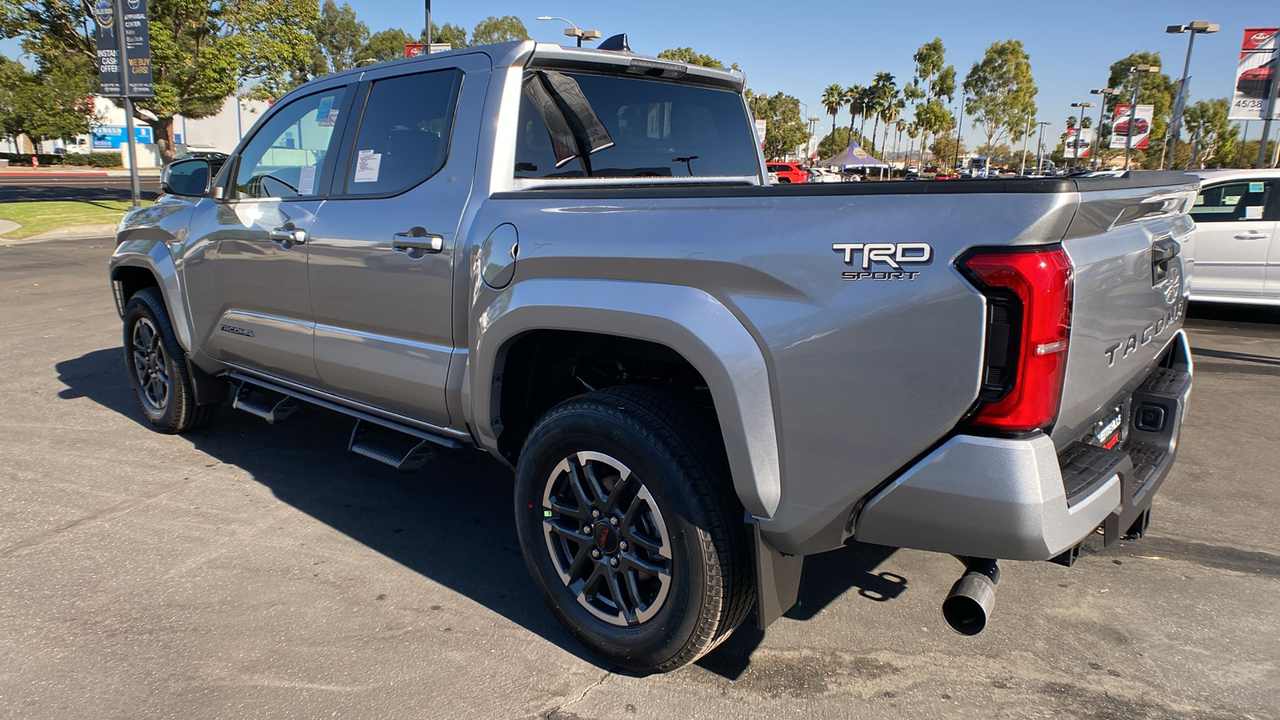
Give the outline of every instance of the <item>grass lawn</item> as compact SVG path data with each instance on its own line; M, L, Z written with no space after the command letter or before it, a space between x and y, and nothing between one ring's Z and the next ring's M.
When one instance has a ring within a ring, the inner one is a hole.
M23 239L49 230L66 226L116 223L130 207L129 201L105 201L45 201L0 203L0 219L19 223L21 227L0 237L7 239Z

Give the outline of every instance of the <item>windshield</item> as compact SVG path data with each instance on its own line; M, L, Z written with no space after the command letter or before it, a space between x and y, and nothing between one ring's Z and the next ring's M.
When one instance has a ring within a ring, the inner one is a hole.
M522 95L514 177L523 178L757 176L758 172L754 134L740 97L735 92L638 78L544 71L526 73Z

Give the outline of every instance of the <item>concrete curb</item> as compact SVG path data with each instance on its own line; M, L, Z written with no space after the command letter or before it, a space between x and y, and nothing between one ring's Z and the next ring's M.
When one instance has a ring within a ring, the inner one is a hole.
M0 237L0 244L23 244L47 240L64 239L110 238L115 236L117 224L106 224L84 225L56 228L24 239L12 239Z

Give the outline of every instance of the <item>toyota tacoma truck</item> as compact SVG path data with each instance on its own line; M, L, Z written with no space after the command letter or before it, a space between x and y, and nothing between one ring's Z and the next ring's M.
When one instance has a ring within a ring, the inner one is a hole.
M513 508L524 557L541 597L571 635L611 663L640 672L674 670L711 650L751 615L763 629L795 603L803 558L855 541L955 555L964 568L942 607L947 622L964 634L981 631L991 611L1000 560L1071 562L1095 532L1107 543L1145 531L1154 495L1171 469L1191 383L1191 360L1182 326L1195 227L1187 215L1198 183L1179 173L1135 173L1126 178L771 186L743 92L743 74L638 56L620 35L592 50L526 42L479 47L367 67L314 80L275 102L215 174L203 157L175 161L164 170L164 197L122 220L109 272L120 314L128 375L145 419L160 433L192 431L225 403L278 424L306 405L342 412L354 422L348 450L408 472L441 453L487 452L514 469Z

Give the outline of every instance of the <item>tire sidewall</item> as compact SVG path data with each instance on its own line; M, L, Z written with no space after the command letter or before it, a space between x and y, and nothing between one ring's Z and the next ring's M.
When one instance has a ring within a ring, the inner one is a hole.
M170 325L159 315L165 310L153 308L153 299L148 291L144 290L135 294L126 305L124 321L123 340L127 374L136 399L149 424L158 429L167 430L175 427L179 404L184 401L183 375L182 370L177 364L183 353L172 336ZM165 370L169 379L168 399L162 411L156 413L143 398L143 390L139 384L133 358L133 333L138 322L145 318L151 322L160 336L165 354Z
M517 528L527 564L541 595L561 623L578 640L602 656L622 666L640 669L656 667L678 654L695 634L705 603L707 579L704 568L702 534L696 524L704 515L689 492L680 491L681 471L670 455L654 447L653 440L617 417L593 412L568 412L551 418L531 433L517 469L516 486ZM604 622L587 611L560 578L549 555L542 530L542 496L550 473L562 459L582 450L607 454L628 467L650 492L666 524L672 548L671 586L663 606L653 618L634 627L620 627Z

